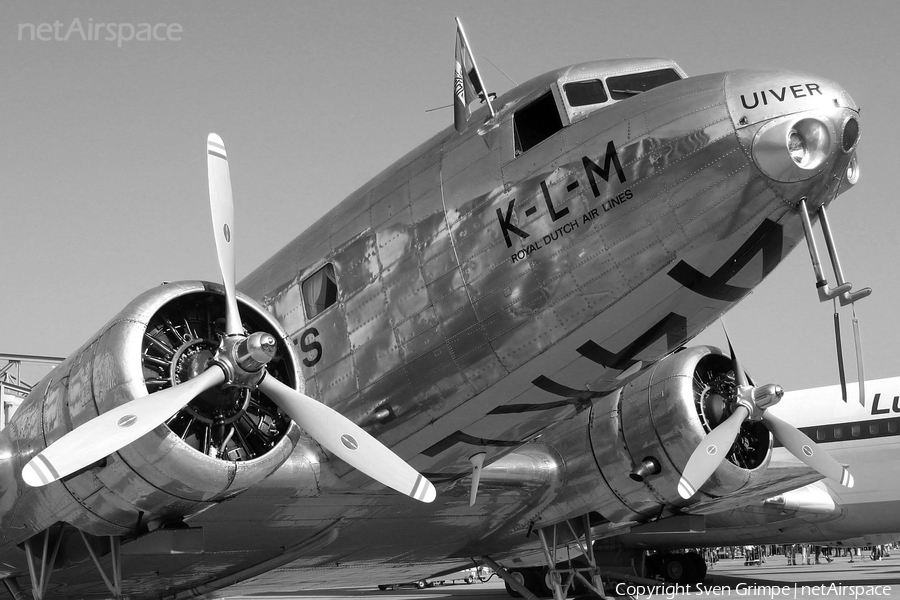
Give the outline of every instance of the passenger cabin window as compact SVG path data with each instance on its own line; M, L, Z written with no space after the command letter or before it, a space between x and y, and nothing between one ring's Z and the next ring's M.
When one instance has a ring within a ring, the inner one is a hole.
M307 318L312 319L332 305L337 301L337 288L333 265L329 263L304 280L301 287Z
M662 69L654 71L611 77L607 78L607 84L611 97L615 100L625 99L652 89L681 79L678 73L673 69Z
M578 107L604 103L609 100L601 80L589 80L585 81L573 82L564 84L564 90L568 104L572 107Z
M527 151L563 128L555 99L550 91L515 113L514 121L516 156Z

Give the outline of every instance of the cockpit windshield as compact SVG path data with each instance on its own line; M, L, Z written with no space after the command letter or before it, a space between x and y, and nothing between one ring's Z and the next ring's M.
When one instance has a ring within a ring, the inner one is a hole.
M599 79L593 79L584 81L572 82L564 84L564 91L566 95L569 106L576 107L605 103L608 99L602 83Z
M622 100L652 89L682 79L674 69L661 69L659 70L609 77L606 82L613 100Z

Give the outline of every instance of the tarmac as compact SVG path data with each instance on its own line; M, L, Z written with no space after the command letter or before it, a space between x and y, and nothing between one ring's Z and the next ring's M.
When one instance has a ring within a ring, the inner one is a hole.
M782 555L771 557L760 566L744 566L743 559L721 560L710 569L700 591L689 590L685 586L665 585L652 589L630 584L622 584L619 591L630 594L639 600L677 600L711 598L790 600L801 598L821 598L841 600L900 598L900 550L880 561L871 561L868 556L856 557L854 563L850 563L848 557L837 558L831 563L790 566ZM497 600L510 598L501 580L494 576L486 583L446 585L423 589L405 588L381 591L374 586L367 588L345 588L260 596L234 596L235 600L328 600L349 599L408 600L436 600L450 598L470 600Z

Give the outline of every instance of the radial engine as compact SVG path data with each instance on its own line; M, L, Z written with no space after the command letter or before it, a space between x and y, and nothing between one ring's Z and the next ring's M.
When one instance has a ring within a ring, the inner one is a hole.
M731 358L715 348L700 346L683 350L659 363L606 400L594 405L590 429L591 446L602 475L600 514L612 521L639 519L659 515L660 507L685 506L689 503L678 494L678 485L684 468L692 454L707 434L729 416L734 407L736 385ZM770 460L773 439L768 429L759 421L746 421L725 460L701 489L701 494L712 496L729 496L759 480Z
M262 481L287 460L301 436L299 427L258 389L223 386L204 392L156 429L113 454L54 485L33 489L23 483L20 474L25 463L48 445L100 413L191 379L205 370L225 334L226 303L221 285L193 281L163 284L139 296L34 389L3 436L13 449L14 459L0 464L0 468L15 471L2 477L21 486L20 510L9 511L1 527L7 531L23 528L39 531L61 519L92 535L119 535L132 530L139 519L179 519L236 495ZM248 332L270 332L279 344L274 358L267 366L267 375L296 388L298 363L292 344L278 322L251 299L238 294L243 329Z

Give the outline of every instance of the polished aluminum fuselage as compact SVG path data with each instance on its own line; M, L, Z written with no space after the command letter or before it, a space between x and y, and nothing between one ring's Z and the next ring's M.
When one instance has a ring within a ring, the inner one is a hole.
M834 130L858 109L840 87L822 78L789 72L739 71L687 78L573 117L560 106L563 128L527 151L516 154L515 112L551 89L558 103L563 83L653 67L677 68L671 61L633 60L591 62L543 75L496 99L494 119L483 108L463 136L450 127L417 148L333 209L243 281L240 290L260 302L285 329L301 358L300 377L306 392L364 426L438 486L438 499L426 506L391 493L303 440L281 469L246 492L188 519L203 528L207 552L187 560L161 556L131 567L132 595L157 594L162 576L176 592L202 581L237 581L254 575L253 565L275 568L288 563L299 586L317 584L332 568L365 567L367 582L413 579L476 555L511 555L534 542L527 529L603 508L603 497L583 493L597 478L597 439L589 440L590 405L616 392L708 326L754 288L804 237L796 207L803 197L812 211L834 199L851 155L836 148L816 172L767 172L779 159L753 153L758 133L785 115L812 112L833 123ZM302 283L325 264L334 266L338 302L311 318L303 310ZM488 474L474 506L468 506L470 456L485 451ZM628 523L650 511L653 495L604 518ZM71 587L90 570L70 574Z

